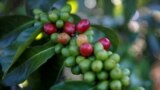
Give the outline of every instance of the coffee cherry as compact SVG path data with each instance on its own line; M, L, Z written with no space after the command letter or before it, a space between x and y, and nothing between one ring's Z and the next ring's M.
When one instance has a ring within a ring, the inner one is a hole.
M94 37L90 35L88 36L86 37L88 37L88 41L91 43L95 42L94 41Z
M107 51L103 50L102 51L98 51L96 54L96 57L97 59L105 61L108 57L108 55Z
M70 55L69 49L68 48L64 48L61 50L61 54L65 57L69 57Z
M110 77L113 79L121 79L123 74L120 68L116 68L112 69L110 73Z
M95 56L91 56L87 58L91 61L94 61L96 59Z
M54 24L50 23L46 23L45 25L44 23L43 29L46 34L51 35L51 34L56 32L57 30L56 26Z
M79 55L79 51L78 53L79 50L77 46L73 45L69 46L69 52L70 52L72 56L76 56Z
M38 9L34 9L33 12L35 15L38 15L44 12L42 10L37 8Z
M129 86L130 82L130 78L128 76L124 76L121 78L121 82L123 86Z
M75 25L73 23L69 22L65 22L63 30L64 32L70 35L73 35L75 32Z
M80 68L77 64L76 66L74 66L71 68L71 72L76 75L79 75L81 72Z
M54 33L50 35L52 36L50 37L52 42L55 43L57 42L58 33Z
M61 12L60 15L60 19L64 21L67 21L69 18L69 13L65 12Z
M110 86L111 90L121 90L122 89L122 85L120 81L118 80L114 80L110 82Z
M108 90L109 86L109 85L108 81L102 81L97 84L97 89L95 90Z
M109 39L107 38L100 38L99 41L103 46L105 50L108 50L109 49L111 44Z
M64 61L64 65L67 67L71 67L75 65L76 64L75 59L76 58L72 56L65 59L67 60Z
M81 61L86 60L85 57L81 56L77 56L76 61L77 64L80 64Z
M87 30L84 34L88 36L93 36L94 35L94 31L92 29L88 29L90 30Z
M48 23L49 23L49 21L48 16L44 13L40 13L40 20L43 24Z
M120 56L117 54L112 54L110 57L110 59L114 60L118 63L120 60Z
M58 20L58 14L55 12L51 11L51 13L50 11L48 17L50 21L55 22Z
M89 43L85 43L81 45L80 48L80 54L83 56L87 57L91 55L93 51L92 45Z
M103 66L103 64L101 60L96 60L92 62L91 67L92 71L96 72L100 72L102 70Z
M78 33L85 33L83 32L87 31L87 28L88 30L90 26L90 22L86 19L81 19L83 20L79 20L81 21L77 24L76 29Z
M74 38L73 37L70 41L70 45L74 45L77 46L76 39Z
M58 40L57 41L62 44L67 44L69 42L70 38L70 36L66 33L60 33L58 36Z
M114 68L115 66L116 68L116 62L114 60L108 59L110 60L106 60L104 63L104 69L106 70L110 70Z
M61 9L62 12L66 12L70 13L71 9L71 6L68 4L63 7Z
M90 70L91 62L90 60L86 59L82 61L79 63L79 66L82 72L84 73Z
M145 88L141 87L137 87L133 90L145 90Z
M98 80L101 80L102 81L107 79L108 77L108 73L106 71L102 71L98 73L97 72L97 76Z
M56 23L56 27L58 28L62 28L64 24L65 23L61 20L57 20Z
M96 54L98 52L103 50L103 45L101 43L97 42L96 44L95 42L94 49L94 54Z
M126 68L122 69L122 71L124 76L129 76L130 74L130 70Z
M55 51L58 55L59 54L63 46L61 45L63 44L57 44L55 47Z
M81 34L80 35L79 34L77 38L76 42L77 40L77 45L80 46L85 43L88 43L88 38L85 34Z
M95 80L95 74L92 72L88 72L84 73L84 74L83 78L85 82L93 83Z

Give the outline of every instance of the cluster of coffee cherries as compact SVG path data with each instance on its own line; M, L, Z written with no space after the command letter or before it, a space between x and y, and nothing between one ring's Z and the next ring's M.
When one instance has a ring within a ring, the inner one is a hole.
M59 10L53 10L48 12L50 13L45 13L42 11L38 9L34 9L35 18L38 22L39 21L43 23L43 32L48 35L50 36L50 40L55 44L55 52L58 54L63 56L65 60L64 61L64 65L71 68L71 72L76 75L81 74L83 75L83 78L85 82L91 83L96 85L97 90L122 90L123 87L127 87L130 83L130 79L129 77L130 73L129 69L125 68L121 68L119 64L118 64L120 60L120 56L116 53L112 53L109 49L111 45L110 41L108 38L104 37L101 38L97 41L94 40L94 33L90 24L89 20L85 19L80 20L77 24L73 23L74 20L70 13L71 9L70 5L66 5Z

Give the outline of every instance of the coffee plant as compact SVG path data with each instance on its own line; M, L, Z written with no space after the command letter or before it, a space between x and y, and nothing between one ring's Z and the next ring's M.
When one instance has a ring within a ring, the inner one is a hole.
M29 84L29 88L32 90L86 90L129 90L130 82L130 69L121 67L120 63L121 57L118 53L115 52L118 46L119 42L118 36L112 29L108 28L98 25L94 25L87 19L82 19L78 16L70 13L71 11L71 6L68 4L59 9L52 9L47 12L37 8L33 10L34 19L25 17L21 17L21 19L26 19L27 23L21 22L19 21L20 26L13 31L11 35L9 32L7 36L0 35L3 38L7 38L8 42L2 47L2 52L0 52L0 62L2 70L1 79L1 84L5 86L14 86L19 84L26 80ZM80 81L65 81L61 80L62 71L65 66L71 69L72 74L77 75L82 75L83 79ZM105 35L100 37L96 40L95 37L97 32L101 32ZM146 90L142 87L138 87L133 90ZM0 43L4 43L3 39ZM9 18L15 18L13 16ZM0 20L6 20L4 18ZM14 22L13 20L9 22ZM44 82L48 81L48 83Z

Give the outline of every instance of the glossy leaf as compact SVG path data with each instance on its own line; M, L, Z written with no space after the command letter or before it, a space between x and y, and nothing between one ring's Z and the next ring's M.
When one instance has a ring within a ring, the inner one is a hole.
M94 86L83 81L70 81L66 82L63 82L51 87L50 90L94 90L95 87Z
M98 25L92 25L92 27L105 34L108 39L109 37L109 39L111 42L112 47L113 51L116 51L117 47L118 49L119 42L119 38L116 32L109 28Z
M35 8L40 8L45 11L48 11L55 2L59 0L44 0L46 1L42 0L27 0L25 1L26 7L26 9L27 13L31 15L32 14L32 10Z
M0 29L1 33L0 34L0 38L1 38L7 35L18 27L26 23L27 22L32 20L32 18L27 16L19 15L14 15L10 16L6 16L0 17Z
M20 31L21 33L23 29L24 30L32 25L33 25L34 21L30 21L26 23L15 29L11 31L8 31L8 32L4 37L0 39L0 47L1 45L0 49L3 49L7 47L13 42L14 42L20 33Z
M136 10L136 4L137 0L123 0L124 13L125 23L127 24L134 14Z
M35 54L22 64L14 69L10 72L6 74L6 75L3 79L3 84L7 85L8 86L14 85L18 84L28 78L28 76L36 70L50 58L54 55L54 47L52 47L39 51Z
M76 25L81 19L78 15L72 14L71 13L72 18L73 16L74 22Z
M12 65L16 62L19 57L23 52L32 42L41 30L40 31L41 26L35 26L37 27L32 27L28 28L19 34L15 41L7 48L5 48L2 52L1 56L0 61L2 68L3 72L6 73Z

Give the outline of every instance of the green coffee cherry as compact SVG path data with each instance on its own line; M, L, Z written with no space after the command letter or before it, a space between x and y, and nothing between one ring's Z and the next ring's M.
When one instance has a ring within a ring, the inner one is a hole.
M93 83L95 80L95 74L92 72L88 72L84 73L84 74L83 78L85 82Z
M40 20L44 25L44 23L48 23L49 21L48 17L45 13L41 13L40 16Z
M34 24L34 26L38 26L43 24L42 23L38 21L37 20Z
M98 80L101 80L102 81L107 79L108 77L108 73L106 71L102 71L98 73L97 72L97 76Z
M115 80L116 79L121 79L123 75L122 70L119 68L116 68L112 69L110 73L110 77Z
M75 67L74 65L71 69L71 72L76 75L82 74L81 73L81 71L79 66L77 64Z
M61 54L65 57L69 57L70 55L69 49L68 48L64 48L61 50Z
M57 20L56 23L56 27L58 28L62 28L64 24L65 23L61 20Z
M72 67L76 64L75 59L76 58L72 56L65 59L67 60L64 61L64 65L67 67Z
M128 76L124 76L121 78L121 82L123 86L129 86L130 82L130 78Z
M62 12L66 12L70 13L71 11L71 6L68 4L63 7L61 9Z
M88 29L90 30L87 30L84 34L88 36L93 36L94 35L94 31L92 29Z
M96 58L103 61L107 60L108 56L108 55L107 51L103 50L102 51L98 51L96 54Z
M57 13L55 13L51 11L51 13L50 11L48 16L50 21L55 22L58 20L58 16Z
M122 89L122 85L120 81L118 80L114 80L110 82L110 89L113 90L121 90Z
M73 23L74 22L74 18L71 16L69 16L68 21Z
M103 66L103 64L101 60L96 60L92 62L91 67L92 71L96 72L100 72L102 70Z
M108 90L109 86L109 85L108 81L102 81L98 83L97 86L97 90Z
M60 19L64 21L67 21L69 18L69 13L65 12L61 12L60 15Z
M70 41L70 45L74 45L77 46L76 39L74 38L73 37Z
M55 46L55 51L58 55L59 54L63 46L62 44L58 44L56 45Z
M88 58L91 62L92 61L96 60L96 57L95 56L91 56Z
M79 63L80 70L81 68L82 73L84 73L90 70L90 67L91 61L87 59L84 60Z
M94 54L95 54L100 51L104 50L103 47L103 45L99 42L97 42L94 46Z
M128 68L125 68L123 69L122 70L124 76L129 76L130 74L130 70Z
M115 68L117 63L113 60L109 59L110 60L106 60L104 63L104 69L106 70L110 70L114 68L114 66Z
M117 54L112 54L110 57L110 59L114 60L118 63L120 60L120 56Z
M145 88L141 87L137 87L133 90L145 90Z
M38 15L44 12L40 9L34 9L33 11L34 15Z
M94 37L92 35L88 35L90 36L87 36L90 43L93 43L94 41Z
M57 42L58 33L54 33L50 35L52 36L50 37L52 42L55 43Z
M73 45L71 46L69 46L69 52L70 52L72 56L76 56L80 54L79 53L78 51L79 51L77 46Z
M77 56L76 61L77 64L80 64L81 61L86 60L85 57L81 56Z

